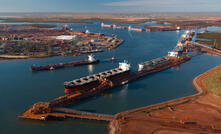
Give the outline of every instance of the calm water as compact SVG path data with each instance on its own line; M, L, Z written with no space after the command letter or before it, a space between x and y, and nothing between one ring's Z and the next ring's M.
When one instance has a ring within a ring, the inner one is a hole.
M114 68L118 66L118 62L127 59L132 65L133 71L137 71L137 64L141 62L166 55L168 51L173 49L176 43L183 31L179 32L153 32L149 33L145 32L128 32L127 30L119 29L114 30L110 28L100 28L100 22L95 22L92 24L68 24L75 30L83 30L88 29L92 32L100 32L109 35L116 34L120 38L126 40L120 47L115 50L103 52L95 55L102 61L99 64L62 69L50 72L51 71L32 73L28 68L33 64L37 64L37 65L62 62L88 58L86 55L76 58L70 57L56 57L41 59L15 60L0 60L0 103L1 107L0 114L0 134L11 134L15 133L30 134L48 133L59 134L82 134L86 133L95 134L100 134L107 133L106 127L107 123L95 121L67 120L65 121L50 121L46 122L26 120L18 120L17 115L33 104L40 101L47 101L64 94L63 82L75 79L80 77ZM211 55L207 54L203 54L193 58L192 60L177 67L173 68L148 76L122 87L116 88L110 92L87 100L73 107L75 109L95 112L108 113L112 114L126 110L139 107L193 94L195 93L194 87L192 85L192 79L201 73L221 63L221 57ZM107 60L113 56L117 57L118 61L112 63ZM208 29L214 30L219 29L216 27L212 27ZM139 24L135 26L140 26L144 24Z

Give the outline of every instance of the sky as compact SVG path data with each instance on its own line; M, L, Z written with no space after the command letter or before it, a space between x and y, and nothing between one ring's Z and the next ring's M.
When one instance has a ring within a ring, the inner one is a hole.
M149 12L221 12L221 0L0 0L0 12L88 12L143 12L141 13Z

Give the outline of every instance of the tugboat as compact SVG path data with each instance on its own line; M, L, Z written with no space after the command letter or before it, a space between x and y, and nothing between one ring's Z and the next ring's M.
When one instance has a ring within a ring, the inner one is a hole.
M110 60L112 63L115 59L115 57L111 57Z
M51 71L56 69L52 66L50 68Z

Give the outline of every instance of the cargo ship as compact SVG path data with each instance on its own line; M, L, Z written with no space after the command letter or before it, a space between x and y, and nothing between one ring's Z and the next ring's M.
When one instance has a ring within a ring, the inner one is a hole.
M120 29L127 29L127 27L125 26L121 26L113 25L113 28Z
M144 71L142 72L150 71L157 72L168 68L173 67L180 64L185 62L191 59L191 56L182 55L181 51L177 51L175 48L175 50L168 52L168 55L163 57L159 58L149 61L138 64L138 71L140 72Z
M102 49L94 49L92 50L84 50L79 52L82 54L88 54L93 53L104 52L104 50Z
M108 27L109 28L113 27L113 25L109 25L107 24L101 23L101 27Z
M119 62L119 67L117 68L106 71L96 74L89 76L84 77L79 79L76 79L72 81L66 82L64 82L65 92L66 94L70 94L79 91L87 91L91 89L95 88L99 86L101 81L111 81L112 85L113 86L118 79L122 79L127 76L129 75L131 68L130 64L129 64L125 61L120 63Z
M145 31L141 28L134 28L130 26L128 28L129 31L138 31L140 32Z
M51 64L47 65L35 66L36 65L31 66L31 70L34 71L38 71L49 70L53 70L66 67L67 66L75 66L84 65L98 63L99 61L99 60L94 58L94 55L88 55L88 59L86 60L76 61L63 63Z

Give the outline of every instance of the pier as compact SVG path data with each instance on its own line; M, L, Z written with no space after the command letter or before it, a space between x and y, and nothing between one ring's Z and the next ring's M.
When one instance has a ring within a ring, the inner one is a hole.
M111 28L116 29L128 29L130 31L136 31L140 32L144 31L144 29L139 27L123 26L119 26L115 24L112 25L101 23L101 27Z
M200 47L202 52L204 52L217 55L221 56L221 50L207 46L196 42L191 42L191 44L195 46L199 46Z
M114 119L114 115L106 114L94 113L82 111L80 111L72 109L65 108L59 107L54 107L51 112L46 113L42 114L34 114L31 108L27 109L25 112L20 115L19 114L19 118L27 119L40 120L62 120L70 118L73 119L93 120L104 121L113 121Z
M71 109L63 108L54 108L54 112L59 112L57 113L63 114L67 117L75 118L76 119L80 119L95 120L110 121L114 120L114 115L107 114L95 113L88 112L75 110Z

